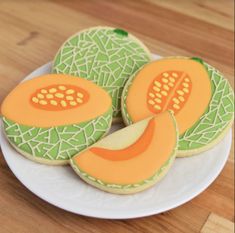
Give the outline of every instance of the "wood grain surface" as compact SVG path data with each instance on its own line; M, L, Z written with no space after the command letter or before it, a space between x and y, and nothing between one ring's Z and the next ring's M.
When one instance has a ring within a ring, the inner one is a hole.
M153 52L163 56L180 55L201 57L219 69L226 75L233 87L233 81L234 71L233 67L234 61L233 52L234 48L233 5L233 0L120 0L116 1L96 0L59 0L55 1L11 0L0 0L0 102L15 85L34 69L51 60L61 44L67 37L81 29L91 26L100 25L107 25L124 28L139 37ZM68 233L98 233L102 232L123 233L135 232L152 233L189 233L193 232L214 233L226 233L233 232L234 223L234 150L232 149L229 159L222 172L209 188L191 201L177 208L159 215L130 220L103 220L80 216L64 211L43 201L30 192L17 180L8 167L2 156L0 154L0 233Z

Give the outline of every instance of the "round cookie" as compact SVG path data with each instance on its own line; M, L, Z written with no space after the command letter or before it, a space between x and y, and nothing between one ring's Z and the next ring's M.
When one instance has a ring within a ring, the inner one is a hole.
M85 78L106 89L112 98L113 108L113 116L116 118L121 118L121 95L124 86L129 77L145 64L151 60L151 55L149 51L143 43L131 34L121 29L117 29L109 27L102 27L100 26L86 29L77 33L66 40L57 53L54 59L52 71L54 73L62 73Z
M29 159L42 163L56 165L68 163L69 159L86 148L88 146L94 143L107 133L112 121L112 102L110 97L106 91L89 81L81 78L58 74L51 74L38 77L20 84L14 89L10 93L2 103L1 110L3 116L4 130L10 144L18 151Z
M141 121L115 132L102 139L101 140L71 159L71 166L82 179L88 183L102 190L113 193L122 194L128 194L142 191L152 186L166 175L174 160L177 148L178 134L176 123L173 114L168 111L165 112Z
M128 125L150 116L157 114L168 109L174 112L179 128L179 144L177 156L187 156L202 152L212 147L221 140L232 124L234 112L234 96L233 91L229 83L218 70L198 58L171 57L155 61L146 65L138 72L129 79L125 86L122 97L122 113L124 121Z

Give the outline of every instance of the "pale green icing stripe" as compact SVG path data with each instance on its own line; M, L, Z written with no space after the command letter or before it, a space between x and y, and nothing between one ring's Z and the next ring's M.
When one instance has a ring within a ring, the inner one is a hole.
M111 109L105 113L105 114L87 122L76 124L47 128L43 128L33 127L21 125L3 117L4 127L5 132L7 137L11 143L22 151L32 156L50 160L67 160L71 158L89 146L93 144L103 136L109 129L111 124L112 118L112 111Z
M208 64L199 59L198 62L202 62L208 73L211 80L212 88L212 95L210 103L204 114L201 117L193 126L182 135L180 135L179 144L178 150L188 150L197 149L205 146L214 141L227 127L233 119L234 115L234 94L232 89L227 79L225 79L221 73L217 70ZM125 87L122 98L123 109L122 113L124 118L127 124L131 124L133 123L128 113L126 103L127 94L130 87L135 77L135 74L128 82Z
M92 28L81 32L71 37L64 43L55 57L52 72L57 73L64 73L85 78L92 81L106 90L111 95L113 104L113 116L119 116L121 108L120 105L122 91L126 81L135 71L150 61L150 55L144 48L140 41L135 40L126 33L119 29L115 31L113 28L103 28L100 27L96 28Z

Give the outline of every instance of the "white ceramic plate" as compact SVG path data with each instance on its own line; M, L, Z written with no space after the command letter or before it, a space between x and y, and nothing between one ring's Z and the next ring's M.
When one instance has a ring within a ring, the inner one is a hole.
M224 166L229 154L232 138L231 130L221 142L212 149L199 155L188 158L181 158L177 159L165 178L153 187L143 192L132 195L116 195L107 193L99 190L81 181L69 166L56 167L38 164L26 159L13 149L8 143L1 127L0 136L0 141L3 154L8 165L17 178L32 192L44 200L56 206L68 211L78 214L100 218L121 219L133 218L147 216L160 213L176 207L192 199L204 190L214 181L221 171ZM29 79L44 74L49 73L51 68L50 62L31 73L26 79ZM120 125L116 125L111 128L114 131L124 126ZM159 57L155 55L155 60Z

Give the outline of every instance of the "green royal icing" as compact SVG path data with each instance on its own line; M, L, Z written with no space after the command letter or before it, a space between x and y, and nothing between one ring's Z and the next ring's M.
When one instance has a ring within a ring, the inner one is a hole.
M212 90L212 95L211 100L209 105L204 113L196 123L182 135L180 136L179 145L179 150L190 150L199 148L208 145L221 135L233 119L234 111L234 96L233 91L227 79L225 79L221 73L207 63L203 62L211 80Z
M112 30L117 34L121 36L128 36L128 32L125 31L121 29L117 28L117 29Z
M4 127L8 140L15 146L20 150L32 156L50 160L67 160L71 158L89 146L93 144L103 136L109 129L111 124L112 118L112 111L110 110L104 114L94 119L89 121L77 124L47 128L43 128L33 127L21 125L3 117Z
M128 33L120 29L104 28L92 28L75 35L68 39L59 50L54 60L52 72L55 73L64 73L85 78L94 82L99 86L104 87L111 96L113 105L113 116L120 116L120 112L121 108L120 103L122 91L126 81L135 71L150 61L150 55L148 54L140 43L128 36Z
M221 73L213 67L206 63L202 59L196 58L191 58L198 62L203 64L207 71L211 80L212 90L212 95L210 103L205 112L195 124L183 134L179 138L179 146L178 150L191 150L201 148L211 143L221 135L233 119L234 115L234 94L232 89L227 79L225 79ZM127 123L132 124L133 123L130 116L127 111L126 100L129 89L136 75L133 75L124 90L123 95L123 114Z
M202 59L197 57L192 57L191 59L200 63L203 65L204 65L204 63Z

